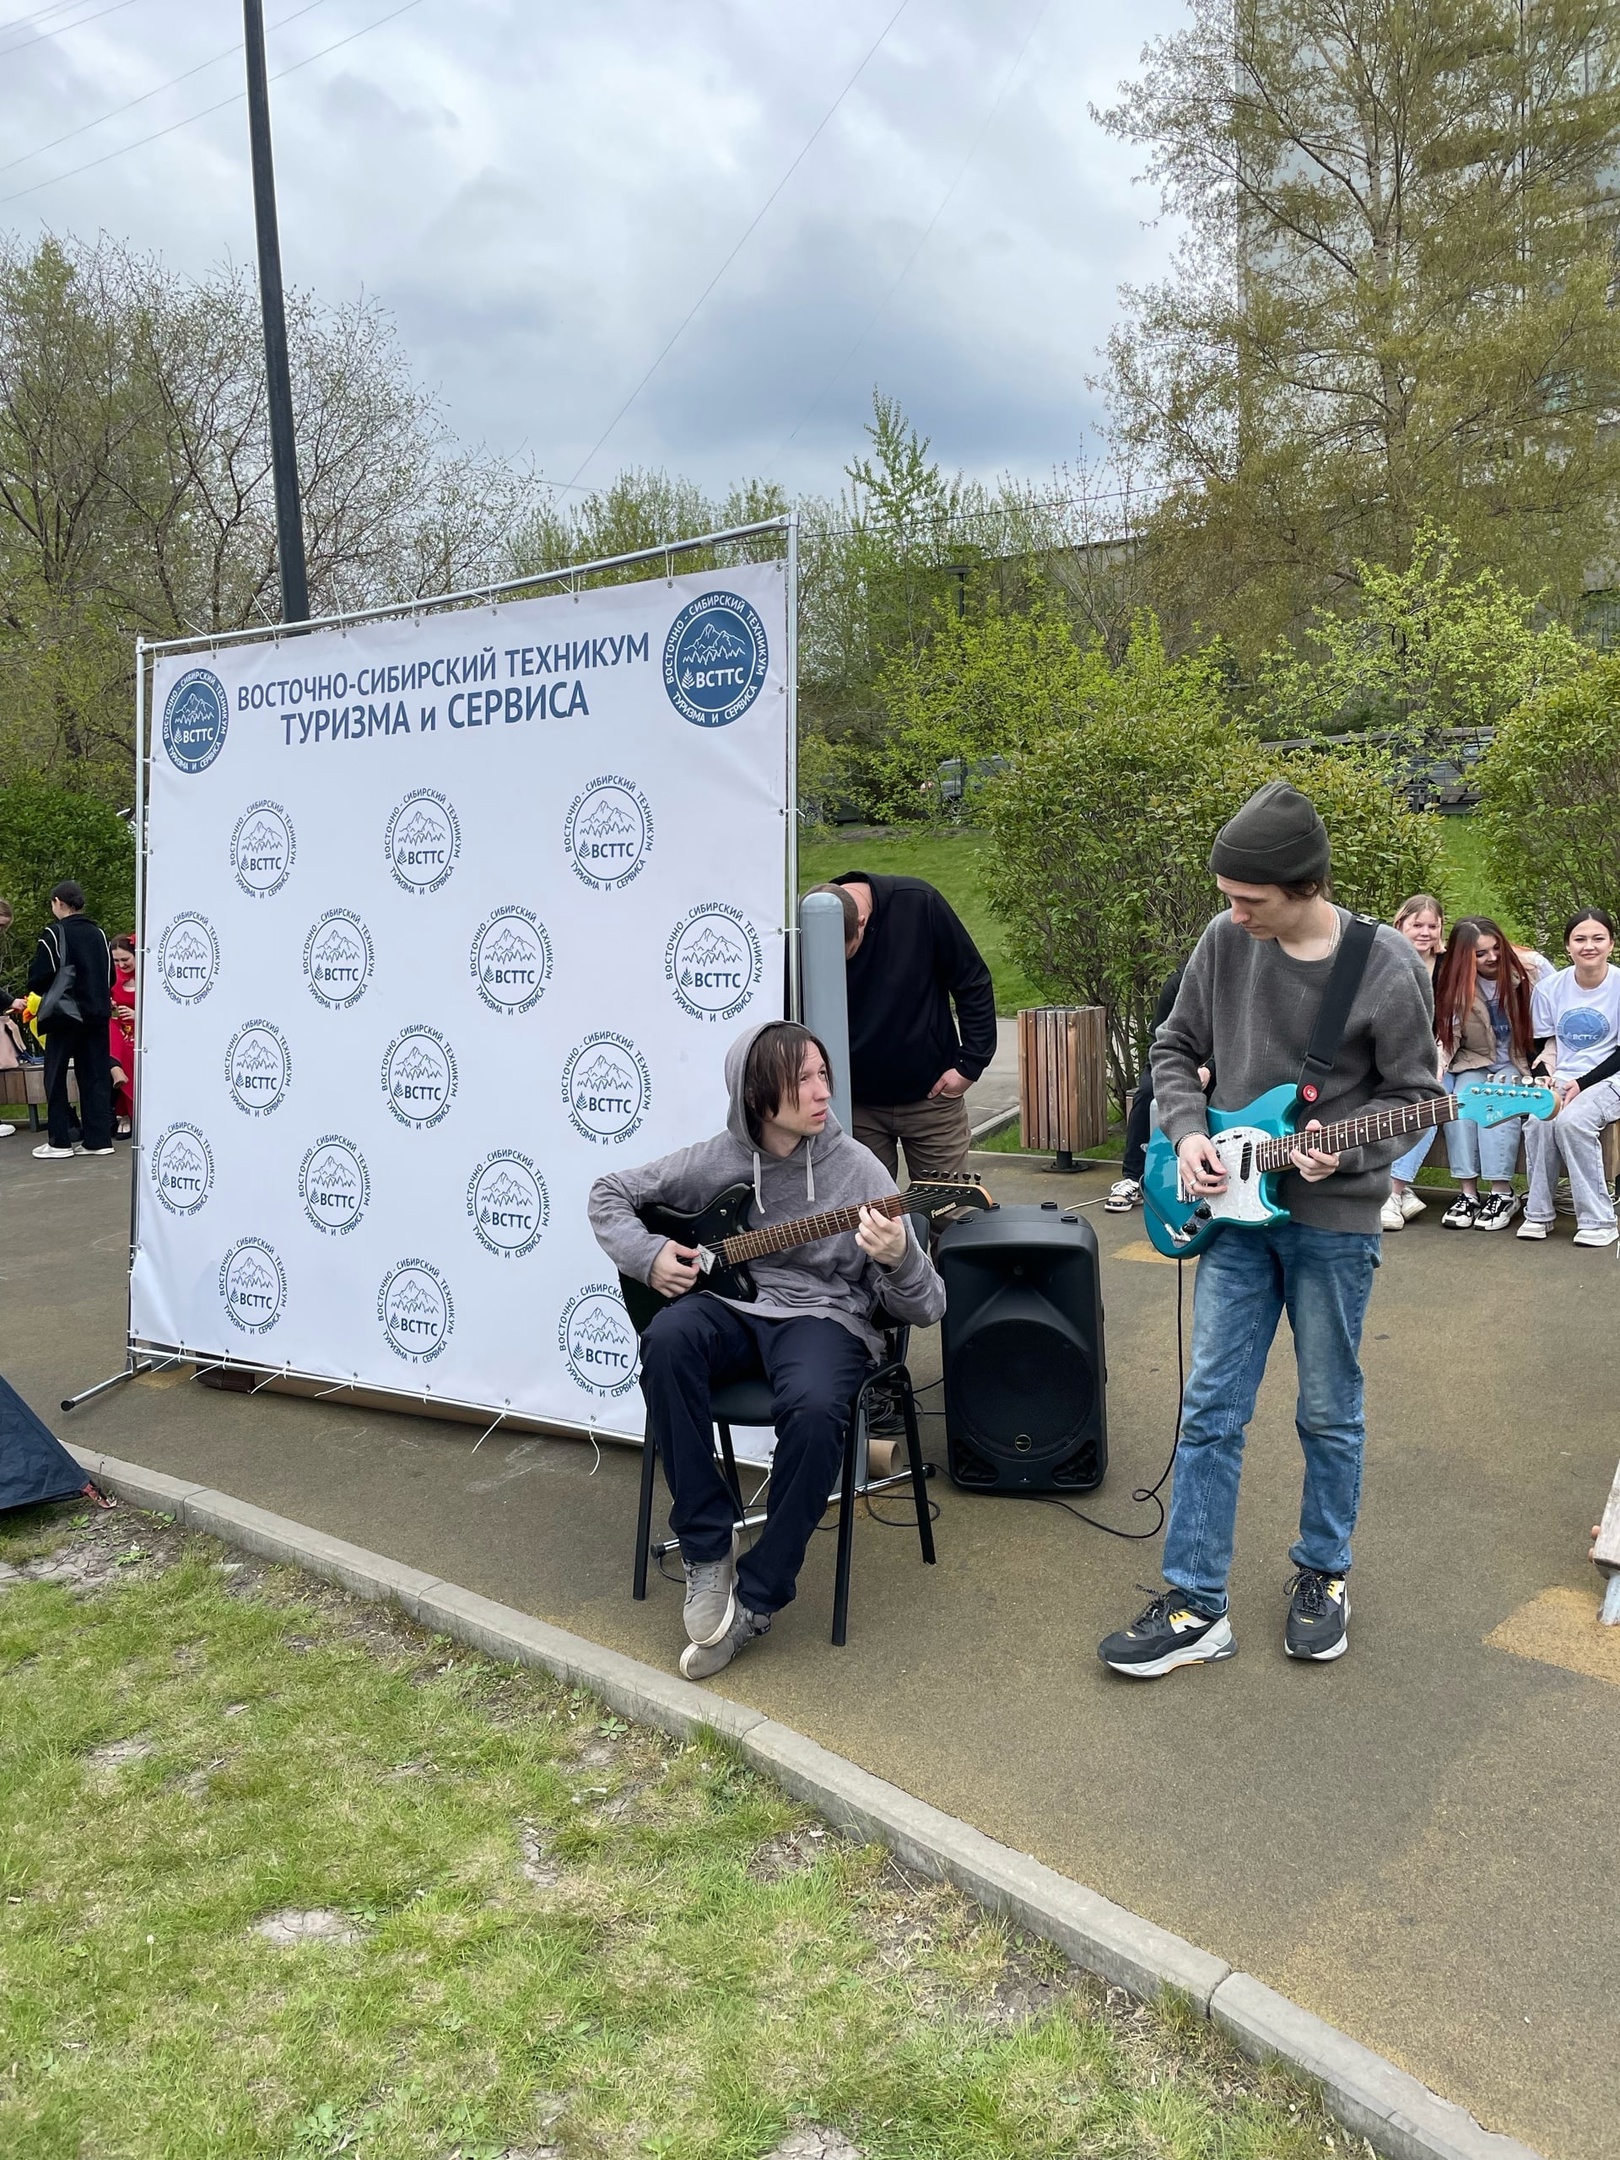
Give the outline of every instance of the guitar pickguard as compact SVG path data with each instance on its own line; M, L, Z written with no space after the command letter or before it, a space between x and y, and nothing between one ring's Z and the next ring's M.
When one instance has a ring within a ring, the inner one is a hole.
M1235 1126L1212 1135L1212 1142L1227 1173L1227 1186L1221 1194L1204 1198L1212 1220L1220 1222L1262 1225L1276 1218L1279 1212L1269 1198L1257 1160L1259 1144L1276 1137L1256 1127Z

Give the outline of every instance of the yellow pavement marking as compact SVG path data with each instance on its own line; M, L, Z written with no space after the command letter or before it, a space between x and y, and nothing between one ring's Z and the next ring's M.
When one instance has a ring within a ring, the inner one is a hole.
M1620 1686L1620 1627L1602 1626L1597 1617L1602 1593L1555 1585L1520 1606L1484 1638L1485 1644L1529 1660L1540 1662Z
M1171 1258L1158 1252L1148 1239L1144 1238L1132 1241L1115 1248L1109 1257L1114 1259L1170 1266L1176 1264Z

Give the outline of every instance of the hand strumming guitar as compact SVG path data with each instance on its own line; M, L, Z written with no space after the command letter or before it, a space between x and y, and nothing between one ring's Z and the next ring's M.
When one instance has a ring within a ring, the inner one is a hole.
M860 1225L855 1234L857 1243L863 1252L877 1264L887 1269L896 1268L904 1256L907 1240L907 1229L904 1217L892 1218L874 1207L863 1205L860 1211Z
M662 1297L674 1299L691 1290L699 1279L698 1266L699 1254L697 1248L684 1246L671 1239L666 1242L654 1260L649 1275L649 1287Z

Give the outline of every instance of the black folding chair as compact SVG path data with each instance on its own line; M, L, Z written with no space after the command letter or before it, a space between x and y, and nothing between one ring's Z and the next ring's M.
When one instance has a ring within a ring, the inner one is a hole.
M854 1398L844 1442L840 1484L836 1497L839 1504L832 1641L837 1647L846 1644L856 1498L910 1482L923 1563L936 1563L927 1489L928 1467L923 1463L914 1393L905 1360L910 1326L899 1323L886 1330L884 1356L867 1369ZM718 1437L717 1455L734 1502L738 1528L758 1527L766 1518L762 1507L750 1511L743 1500L732 1441L732 1427L772 1427L774 1423L771 1384L762 1377L725 1384L711 1392L711 1411ZM868 1474L868 1439L872 1403L879 1390L896 1398L904 1426L908 1459L908 1470L874 1480ZM649 1559L679 1548L673 1537L653 1546L652 1525L657 1463L657 1438L650 1425L644 1442L632 1595L640 1601L646 1598Z

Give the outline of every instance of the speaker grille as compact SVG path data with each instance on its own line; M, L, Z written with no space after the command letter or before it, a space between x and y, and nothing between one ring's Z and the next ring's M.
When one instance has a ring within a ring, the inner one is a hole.
M1091 1361L1066 1332L1030 1317L988 1318L972 1332L953 1360L951 1393L966 1438L981 1451L1006 1461L1034 1464L1072 1455L1094 1408L1096 1382Z

